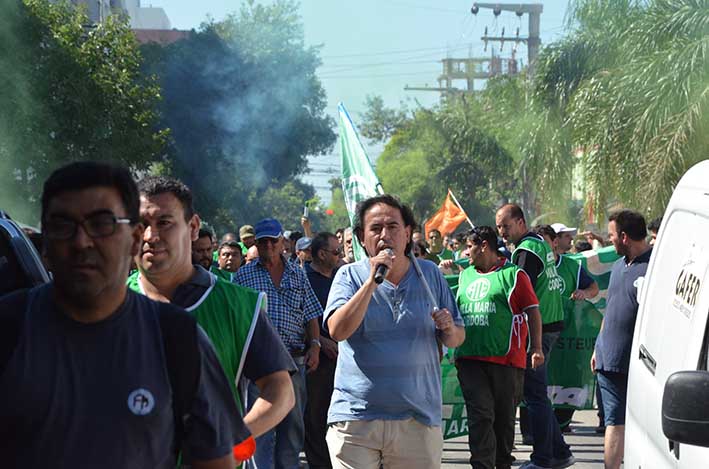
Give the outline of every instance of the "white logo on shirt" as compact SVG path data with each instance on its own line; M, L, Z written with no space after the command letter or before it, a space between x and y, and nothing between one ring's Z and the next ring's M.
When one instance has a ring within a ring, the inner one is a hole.
M470 301L478 301L486 297L490 290L491 285L489 280L485 278L479 278L467 287L466 291L466 295Z
M147 415L152 411L155 405L155 399L151 392L140 387L129 394L127 403L131 412L136 415Z

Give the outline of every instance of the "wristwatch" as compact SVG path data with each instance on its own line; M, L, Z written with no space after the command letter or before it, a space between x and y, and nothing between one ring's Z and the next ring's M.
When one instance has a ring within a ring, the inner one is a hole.
M311 345L316 345L321 348L323 348L322 347L321 343L319 339L312 339L310 342Z

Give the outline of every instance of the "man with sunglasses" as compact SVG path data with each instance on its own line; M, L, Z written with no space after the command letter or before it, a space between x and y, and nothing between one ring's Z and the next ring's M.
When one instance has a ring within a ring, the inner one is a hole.
M289 372L296 368L265 313L265 294L246 289L218 277L201 266L192 264L192 243L198 238L201 222L199 216L194 210L191 190L179 180L160 176L150 176L139 181L140 201L140 219L145 228L136 261L138 269L128 280L130 288L155 300L172 303L184 308L193 315L213 342L222 365L231 384L232 394L239 407L244 410L243 394L237 387L242 384L240 379L243 375L260 390L260 397L243 417L254 437L265 433L281 421L294 405L294 397Z
M322 344L318 367L316 371L307 375L307 390L308 400L306 408L305 421L306 436L305 441L305 451L308 462L309 468L314 469L332 468L326 442L327 414L334 385L334 376L338 351L336 342L332 340L326 330L321 327L320 334L320 340ZM340 264L343 248L335 234L327 232L321 232L314 237L311 244L312 262L305 265L305 270L312 288L322 307L326 306L327 301L335 273Z
M154 302L125 288L131 258L140 248L142 227L138 222L139 193L128 170L99 163L85 162L72 164L56 170L45 183L41 201L45 259L53 274L53 282L36 288L16 292L0 299L0 443L4 468L60 468L93 467L109 468L145 467L171 469L176 466L176 450L190 453L191 467L233 469L232 445L248 440L249 435L231 397L228 382L208 339L189 315L176 306ZM167 344L177 328L184 332L182 346L199 366L192 367L182 363L178 372ZM186 388L174 385L173 377L188 369L195 371L188 376L195 379L184 408L177 404Z
M268 299L268 314L286 347L295 361L299 370L291 376L297 404L275 429L257 438L257 447L255 458L256 467L299 468L299 455L304 445L304 410L306 402L305 368L311 373L318 368L320 347L320 323L322 308L312 289L304 271L284 254L284 238L282 226L278 220L266 217L255 225L255 236L259 257L239 270L234 277L235 283L267 293ZM249 386L249 401L258 394L258 389Z

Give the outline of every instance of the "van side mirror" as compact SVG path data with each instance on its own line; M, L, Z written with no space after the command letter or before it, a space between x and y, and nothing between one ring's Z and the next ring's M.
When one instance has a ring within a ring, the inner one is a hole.
M682 371L671 374L665 384L662 403L662 427L664 435L671 441L698 446L709 447L709 371Z

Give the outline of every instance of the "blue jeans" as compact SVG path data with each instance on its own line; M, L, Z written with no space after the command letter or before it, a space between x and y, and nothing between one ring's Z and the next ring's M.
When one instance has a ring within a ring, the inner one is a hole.
M623 373L598 370L597 373L598 386L602 397L602 405L604 413L604 422L606 426L616 426L625 425L625 414L627 397L628 377L628 373Z
M305 374L305 366L298 364L298 371L291 376L294 389L296 402L294 407L280 423L273 429L257 438L256 439L256 451L254 456L247 466L254 469L299 469L299 456L304 444L304 411L307 400ZM251 408L259 394L258 387L253 383L248 384L247 409Z
M534 440L532 453L530 458L534 464L544 467L551 467L554 459L558 460L568 458L571 454L569 447L563 439L547 394L547 362L552 349L559 336L559 332L542 333L542 348L545 358L545 363L535 369L531 369L531 356L528 356L527 367L525 371L524 398L528 411L532 435Z

